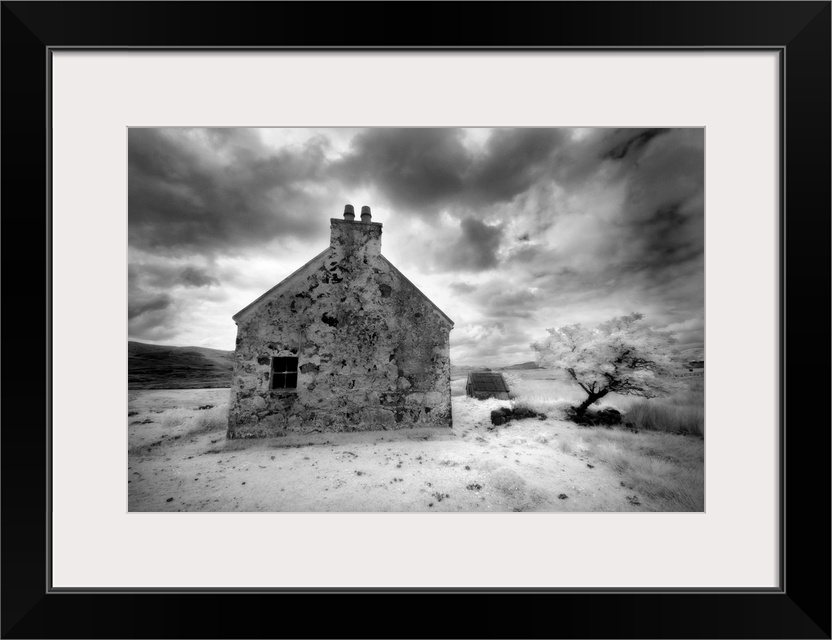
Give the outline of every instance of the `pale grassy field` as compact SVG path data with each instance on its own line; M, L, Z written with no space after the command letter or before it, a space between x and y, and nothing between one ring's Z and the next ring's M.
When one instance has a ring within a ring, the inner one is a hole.
M634 498L649 497L660 511L704 511L704 429L704 385L702 379L692 378L680 382L681 388L671 396L647 400L635 397L610 394L593 407L600 409L612 407L624 414L623 421L634 428L582 427L559 441L563 452L569 454L580 453L596 461L610 466L620 477L623 485L637 492ZM560 381L548 369L504 372L515 406L527 407L551 417L563 418L566 408L582 401L586 396L578 386ZM464 379L461 388L464 394Z
M704 507L704 448L702 438L656 432L581 427L562 420L562 408L581 399L580 394L536 371L510 373L514 401L476 400L464 396L465 376L452 380L454 428L450 429L314 434L251 441L225 440L228 389L130 391L129 398L128 504L130 511L358 511L475 512L568 511L579 512L654 511L702 511ZM535 403L548 417L515 421L495 428L490 422L490 411L517 402ZM610 398L610 404L621 410L628 399Z

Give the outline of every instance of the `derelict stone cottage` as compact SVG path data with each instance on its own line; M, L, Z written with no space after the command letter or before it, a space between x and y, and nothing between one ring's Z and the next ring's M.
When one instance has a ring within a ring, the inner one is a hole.
M232 317L238 325L228 427L228 438L269 437L317 431L344 431L390 429L424 426L452 427L450 380L449 335L454 323L380 253L382 225L371 220L370 207L362 207L361 221L356 221L352 205L345 206L344 219L331 219L331 246Z

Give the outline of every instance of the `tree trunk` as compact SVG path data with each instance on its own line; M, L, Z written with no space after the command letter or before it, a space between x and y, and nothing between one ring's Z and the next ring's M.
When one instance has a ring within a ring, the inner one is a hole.
M606 389L597 393L589 393L588 398L583 402L576 408L576 416L582 417L585 413L588 407L597 401L605 396L608 392Z

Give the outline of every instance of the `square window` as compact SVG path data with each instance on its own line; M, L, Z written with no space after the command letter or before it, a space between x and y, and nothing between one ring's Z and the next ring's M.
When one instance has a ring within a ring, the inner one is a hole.
M298 357L273 357L271 364L271 389L292 389L297 387Z

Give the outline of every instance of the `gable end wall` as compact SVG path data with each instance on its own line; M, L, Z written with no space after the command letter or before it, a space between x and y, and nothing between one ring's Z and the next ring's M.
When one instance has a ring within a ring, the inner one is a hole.
M239 316L228 428L228 438L283 436L289 433L391 429L427 426L451 427L449 321L379 254L331 250L320 261L275 288L274 292ZM283 356L299 357L298 387L294 390L269 390L270 359Z

